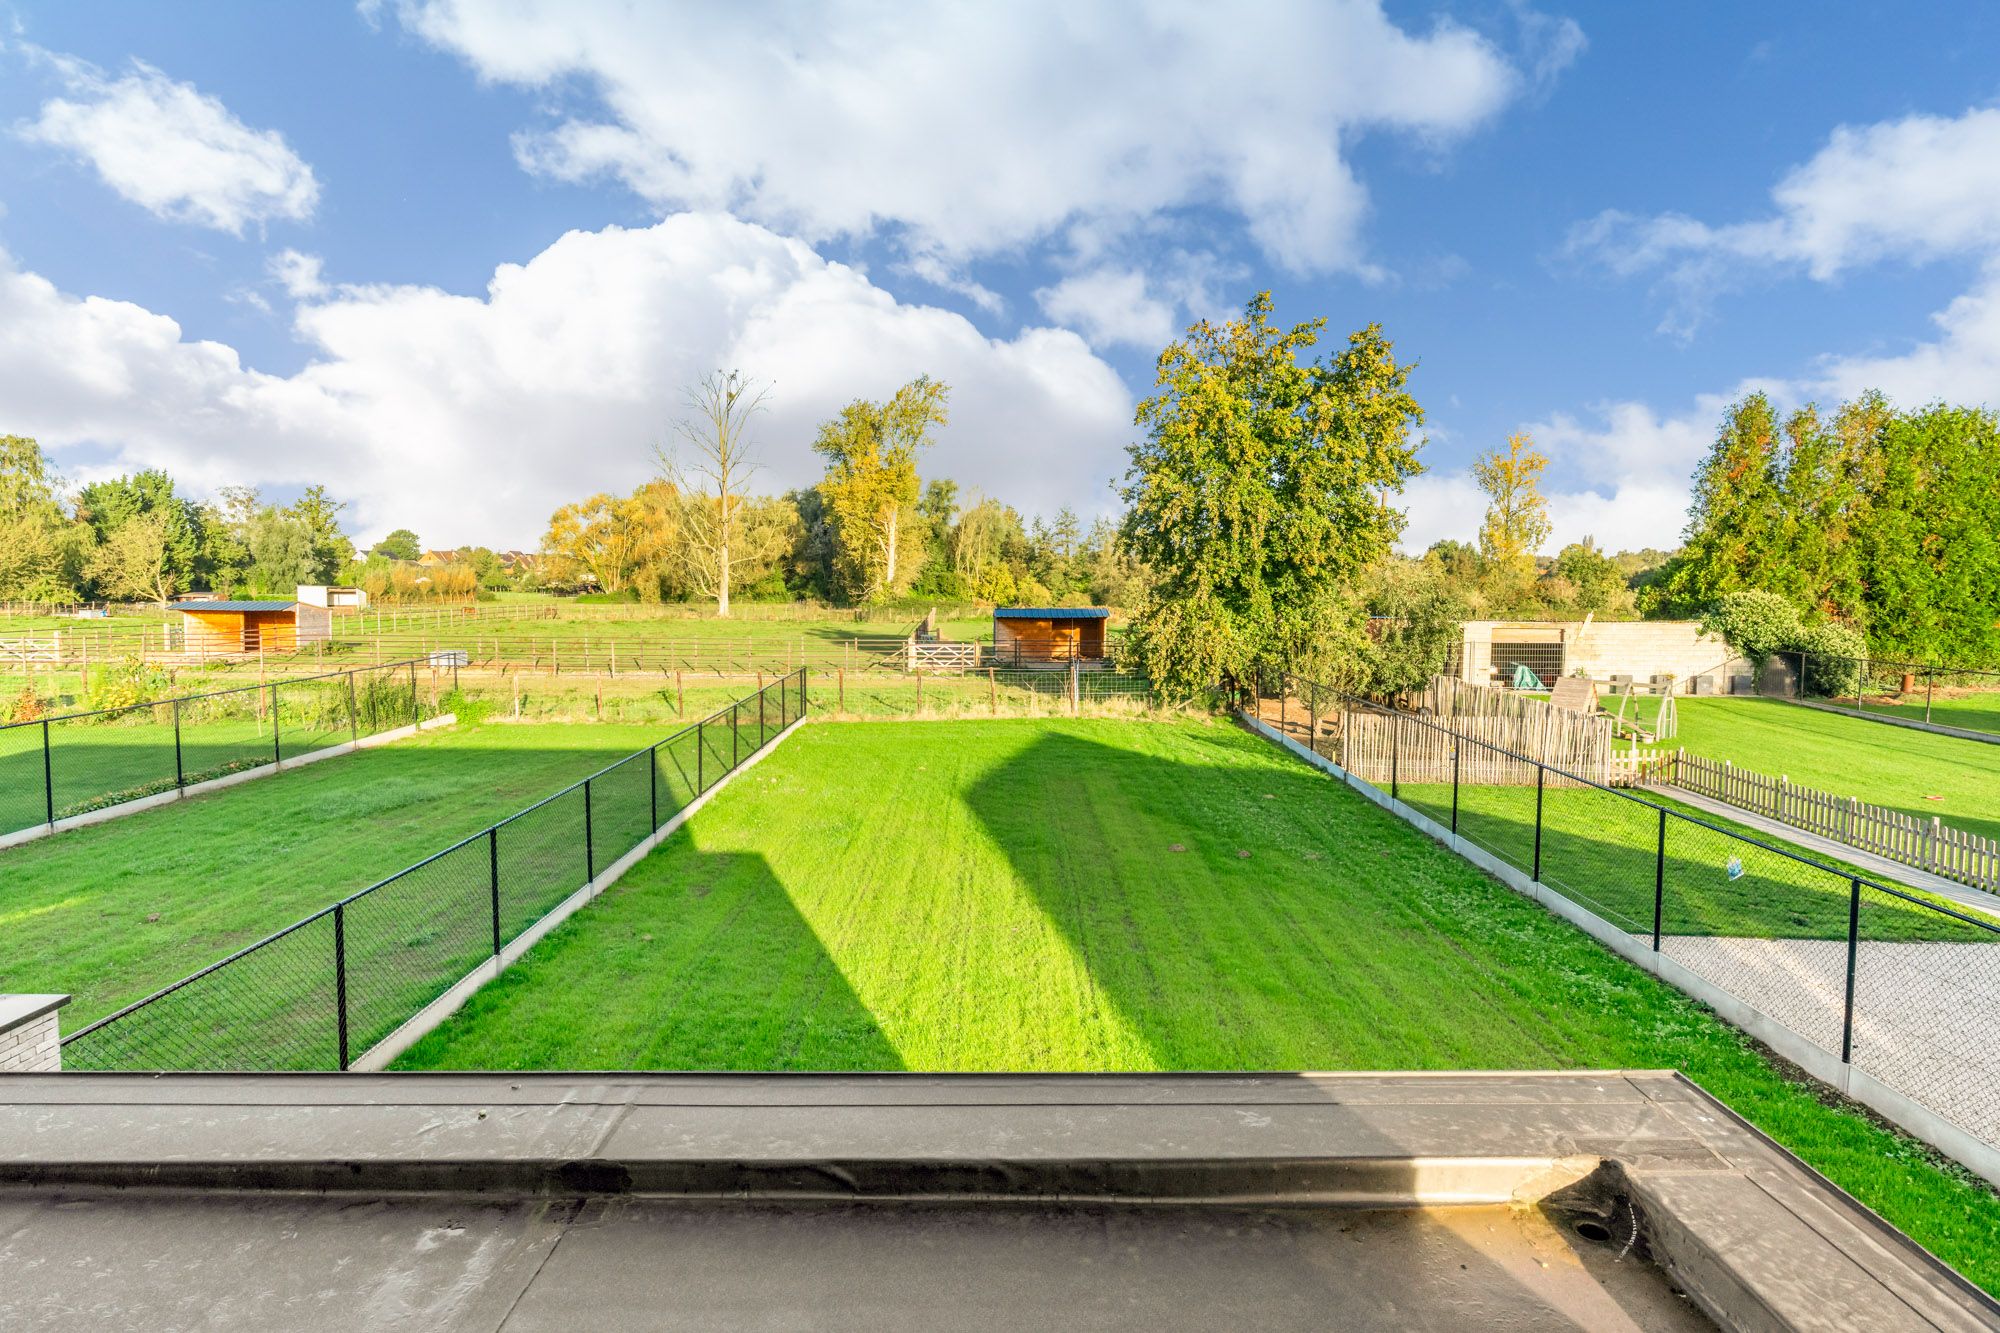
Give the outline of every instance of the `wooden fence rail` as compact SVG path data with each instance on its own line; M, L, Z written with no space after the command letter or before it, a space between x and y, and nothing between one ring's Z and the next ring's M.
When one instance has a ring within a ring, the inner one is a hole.
M1785 776L1774 777L1684 752L1676 752L1663 774L1664 782L1900 862L1981 890L2000 891L2000 842L1945 825L1938 817L1923 818L1892 809L1790 783Z

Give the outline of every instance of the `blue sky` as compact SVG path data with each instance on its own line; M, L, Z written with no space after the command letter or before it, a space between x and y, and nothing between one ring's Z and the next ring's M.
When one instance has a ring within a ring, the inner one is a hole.
M532 545L555 504L645 479L678 411L678 387L706 368L732 365L776 383L760 438L770 488L810 481L812 425L854 395L880 395L922 370L954 384L954 418L926 469L1033 510L1105 511L1159 343L1193 318L1224 315L1267 286L1286 319L1325 315L1334 337L1373 319L1421 366L1412 384L1429 413L1428 472L1406 492L1411 544L1472 532L1481 503L1464 475L1473 454L1527 428L1549 449L1557 543L1590 533L1612 549L1673 541L1689 472L1728 397L1757 386L1795 403L1881 387L1900 400L1994 401L2000 345L2000 22L1985 6L1265 5L1229 14L1214 6L685 8L466 2L404 5L12 5L0 60L0 429L38 436L76 480L159 463L204 492L235 481L282 495L321 480L347 499L362 534L410 524L433 544Z

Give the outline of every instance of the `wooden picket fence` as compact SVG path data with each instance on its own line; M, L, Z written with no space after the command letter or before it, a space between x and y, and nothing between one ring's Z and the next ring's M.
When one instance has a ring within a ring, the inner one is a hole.
M1371 783L1448 784L1454 780L1454 753L1457 781L1467 785L1536 785L1536 762L1546 765L1554 782L1562 773L1608 785L1613 779L1611 730L1607 718L1554 708L1545 701L1514 696L1489 701L1478 696L1504 694L1441 677L1403 701L1410 710L1398 713L1310 695L1295 686L1268 721L1280 724L1360 778Z
M2000 891L2000 842L1945 825L1937 817L1924 818L1791 783L1785 776L1774 777L1684 752L1676 752L1661 781L1894 860L1981 890Z

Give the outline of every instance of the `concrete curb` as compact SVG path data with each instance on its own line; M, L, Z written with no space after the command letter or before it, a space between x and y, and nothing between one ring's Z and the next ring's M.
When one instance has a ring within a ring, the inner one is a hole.
M1777 696L1760 696L1765 697L1778 697L1784 702L1829 713L1897 726L1924 732L1988 744L2000 744L2000 736L1918 720L1868 712L1864 710L1810 700Z
M479 963L446 991L349 1064L349 1072L379 1072L420 1040L438 1027L478 991L526 953L544 937L612 885L662 843L740 774L755 766L810 718L804 716L791 722L764 745L675 814L657 830L509 942L497 956Z
M420 733L456 724L455 714L447 713L416 723L226 775L46 823L0 836L0 850L63 832L114 820L342 755L393 743Z
M1524 873L1254 717L1239 711L1238 718L1245 726L1340 780L1370 801L1401 818L1497 880L1573 924L1616 954L1714 1010L1718 1015L1813 1076L1933 1146L1995 1185L2000 1185L2000 1148L1980 1139L1805 1038L1780 1022L1634 937L1558 891Z

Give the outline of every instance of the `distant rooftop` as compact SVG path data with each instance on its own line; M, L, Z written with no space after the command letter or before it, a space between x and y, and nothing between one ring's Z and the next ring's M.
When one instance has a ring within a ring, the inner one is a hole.
M180 604L180 609L192 613L202 613L214 611L233 612L273 612L295 609L297 602L289 600L210 600Z
M1100 607L1078 607L1056 608L1034 607L1007 607L994 609L995 618L1018 619L1064 619L1087 620L1108 619L1109 609Z

